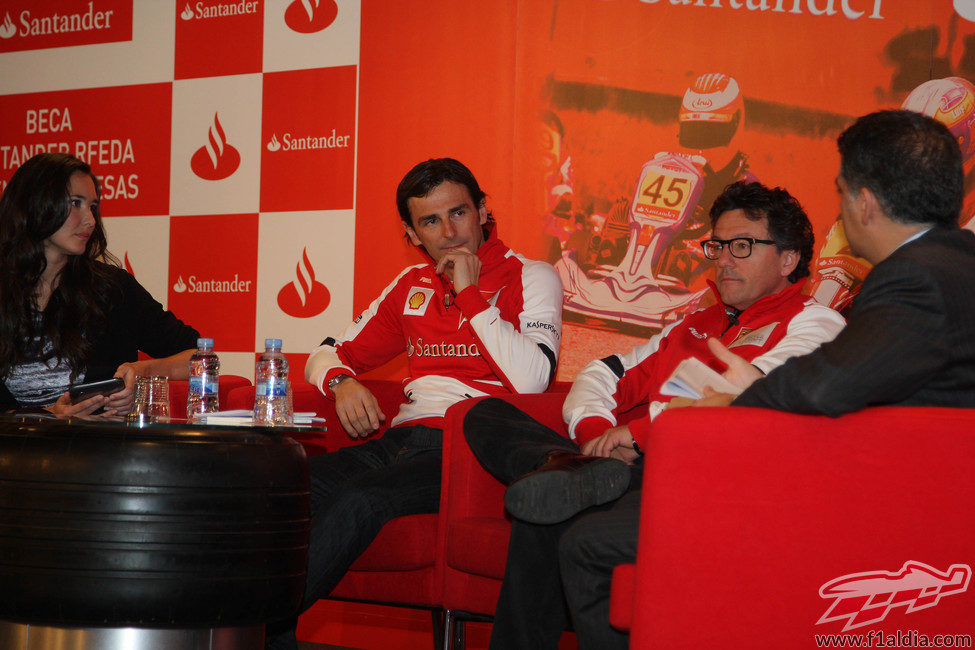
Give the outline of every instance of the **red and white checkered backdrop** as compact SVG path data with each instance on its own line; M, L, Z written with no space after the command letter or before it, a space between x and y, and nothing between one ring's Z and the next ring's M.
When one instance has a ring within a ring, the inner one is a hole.
M2 179L5 183L22 161L40 151L67 151L89 162L101 181L109 248L158 300L215 341L224 372L252 376L254 356L268 336L284 338L286 352L305 352L327 332L342 328L352 317L357 87L360 19L358 2L343 2L341 10L333 0L284 2L238 1L134 2L130 0L25 0L0 4L0 56L4 96L0 102Z

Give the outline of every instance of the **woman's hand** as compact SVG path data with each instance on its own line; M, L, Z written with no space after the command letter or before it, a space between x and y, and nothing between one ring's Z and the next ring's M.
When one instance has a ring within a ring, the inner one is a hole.
M130 410L134 399L134 389L137 376L165 376L170 379L183 380L188 379L189 359L197 349L193 348L170 356L156 359L147 359L124 363L119 366L114 376L122 378L125 383L124 389L109 396L106 406L106 414L126 415Z
M121 390L108 396L108 400L105 406L107 415L125 415L130 411L134 398L134 388L137 376L148 374L145 361L123 363L119 366L114 376L122 378L126 386Z
M108 398L101 395L96 395L76 404L72 404L70 396L67 391L52 405L46 408L56 415L63 416L73 416L90 415L107 404Z

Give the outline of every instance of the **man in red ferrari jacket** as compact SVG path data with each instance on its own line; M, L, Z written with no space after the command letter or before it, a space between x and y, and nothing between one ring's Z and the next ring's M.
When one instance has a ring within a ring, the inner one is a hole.
M336 410L345 431L352 437L366 436L386 421L373 394L355 378L405 352L411 373L404 386L407 399L382 437L309 459L312 516L307 583L302 610L328 594L388 520L399 516L436 512L440 504L442 420L447 407L468 397L544 391L554 375L561 331L562 287L553 266L516 255L497 238L496 226L485 205L485 194L470 171L458 161L448 158L425 161L412 169L399 184L395 200L408 239L425 254L427 262L405 269L340 336L327 338L309 355L305 377L336 402ZM295 650L294 620L282 626L269 626L267 648Z
M567 621L565 594L585 594L579 603L568 600L568 609L582 648L626 648L628 638L608 625L611 568L606 571L597 554L602 550L618 564L620 556L635 558L642 469L640 446L654 416L667 406L660 387L681 361L693 356L743 386L741 369L728 369L717 356L727 353L713 343L718 340L763 374L835 337L845 324L839 314L802 294L813 247L812 226L798 202L782 188L769 189L758 183L738 182L728 186L711 207L712 238L702 242L705 256L715 262L714 305L691 314L629 352L594 361L579 373L564 405L562 413L574 442L543 426L502 400L488 399L473 407L465 420L465 436L484 468L509 485L504 502L514 518L505 577L492 631L491 648L532 649L555 648ZM572 585L559 563L567 548L577 548L573 537L592 533L603 546L589 544L584 562L591 570ZM646 402L642 415L621 426L617 417Z

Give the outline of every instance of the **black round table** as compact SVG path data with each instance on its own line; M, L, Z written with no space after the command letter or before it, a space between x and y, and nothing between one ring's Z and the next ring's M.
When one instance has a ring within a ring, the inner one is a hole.
M22 650L258 650L263 647L264 624L296 613L304 586L309 528L307 459L301 446L278 429L190 425L176 422L135 427L98 419L44 419L0 416L0 648Z

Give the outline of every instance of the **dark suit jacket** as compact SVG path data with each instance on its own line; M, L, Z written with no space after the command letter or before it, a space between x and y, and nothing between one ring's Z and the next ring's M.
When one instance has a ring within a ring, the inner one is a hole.
M919 238L899 248L870 272L853 304L848 323L835 340L805 356L793 358L750 387L732 403L737 406L755 406L799 413L818 413L836 416L872 405L909 405L975 407L975 234L966 230L934 228Z

